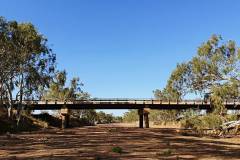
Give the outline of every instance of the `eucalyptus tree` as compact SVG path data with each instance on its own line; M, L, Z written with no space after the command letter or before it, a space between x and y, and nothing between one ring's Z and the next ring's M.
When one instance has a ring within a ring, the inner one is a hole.
M166 87L162 90L156 89L154 92L153 90L155 99L163 100L168 101L168 100L175 101L182 100L185 95L190 91L189 86L189 78L190 68L188 64L186 63L181 63L183 64L178 64L176 68L171 74L169 79L168 79ZM158 111L151 111L150 118L150 119L154 121L158 121L166 123L168 122L172 122L176 121L180 113L181 114L184 112L173 110L160 110Z
M87 92L83 92L81 88L83 85L78 77L74 77L70 82L70 84L68 87L67 82L67 75L66 71L58 71L55 76L52 83L50 85L49 89L46 90L43 95L42 99L47 100L53 100L66 101L83 100L87 100L91 97L90 96ZM70 114L71 116L88 122L88 124L94 124L96 117L97 119L97 114L95 110L91 109L87 110L76 110L72 109L70 112Z
M44 91L44 93L42 99L49 100L49 99L56 100L64 101L71 100L77 100L86 99L90 98L90 96L87 92L83 92L81 88L83 85L78 77L74 77L71 81L70 79L70 84L71 85L67 86L67 74L65 70L63 71L57 71L57 72L54 77L52 82L50 84L48 89Z
M190 70L191 70L188 64L186 63L181 63L183 64L178 64L176 68L171 74L169 79L168 79L166 87L162 90L157 89L154 91L154 95L156 99L167 100L181 100L190 90L189 85L190 79L189 74L191 73Z
M240 99L240 49L236 45L234 41L223 42L221 36L213 35L209 40L205 42L198 48L197 53L189 62L178 65L174 71L169 79L166 87L163 91L168 93L172 93L171 96L177 96L178 98L185 95L189 93L194 93L202 95L210 95L212 101L214 105L214 110L220 114L224 112L224 107L223 103L224 99ZM155 94L159 93L158 89Z
M2 63L3 60L6 55L5 49L7 45L6 44L6 37L7 23L1 16L0 19L0 63L1 61L0 66L0 93L1 103L3 99L5 94L5 89L3 83L5 80L5 74L6 74L5 70L7 66L4 65L4 63Z
M41 34L37 30L31 23L19 23L15 21L7 21L3 18L0 18L0 41L1 39L0 52L1 57L0 61L1 67L0 71L1 77L1 97L7 98L9 103L7 108L11 109L13 106L13 101L14 99L18 100L18 111L20 111L23 106L22 103L23 100L33 98L39 95L39 89L48 87L49 83L50 83L54 73L55 67L56 55L52 53L52 51L47 45L47 39Z
M197 91L212 94L211 98L217 109L220 113L224 111L223 100L226 99L240 99L240 49L237 47L235 42L231 40L225 43L222 42L222 38L219 36L213 35L209 40L201 45L198 49L197 56L193 58L191 62L192 74L192 88Z

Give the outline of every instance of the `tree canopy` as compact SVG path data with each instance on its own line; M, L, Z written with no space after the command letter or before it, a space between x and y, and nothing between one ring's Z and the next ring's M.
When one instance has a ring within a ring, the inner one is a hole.
M56 55L52 51L47 44L47 39L41 34L37 30L31 23L19 23L15 21L8 21L1 17L0 18L0 95L1 99L8 99L9 105L8 105L11 110L13 103L13 99L17 99L19 103L19 107L22 107L21 103L23 99L29 99L35 97L39 95L40 88L46 88L50 82L54 74L55 68Z
M83 85L78 77L74 77L71 81L70 79L70 86L68 86L66 85L67 81L67 74L65 70L63 71L58 71L54 77L52 82L50 83L49 88L44 92L43 99L47 99L62 100L62 101L69 100L73 100L86 99L90 98L90 96L87 92L83 92L81 89L82 84Z
M173 99L180 99L189 93L193 93L201 95L210 95L212 101L216 109L217 107L219 112L224 112L223 99L240 99L240 51L239 47L237 47L235 42L231 40L226 42L224 42L221 36L213 35L209 40L205 42L198 48L197 53L191 60L185 63L178 64L176 68L172 73L167 83L166 87L162 90L155 90L154 92L155 96L162 98Z

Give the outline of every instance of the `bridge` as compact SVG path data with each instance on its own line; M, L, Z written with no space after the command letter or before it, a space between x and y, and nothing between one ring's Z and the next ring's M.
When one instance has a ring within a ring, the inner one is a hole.
M50 100L24 100L22 103L24 109L35 110L61 110L62 122L62 127L65 128L69 125L69 110L74 109L137 109L139 116L139 127L143 129L143 123L145 120L145 127L148 128L149 126L149 120L148 115L150 109L165 110L182 110L192 108L192 109L207 110L212 110L212 104L210 100L167 100L145 99L97 99L75 100L69 100L61 101L49 99ZM240 100L225 100L224 104L227 110L240 110ZM9 101L2 101L0 104L6 106ZM17 108L18 104L18 101L14 101L14 108Z

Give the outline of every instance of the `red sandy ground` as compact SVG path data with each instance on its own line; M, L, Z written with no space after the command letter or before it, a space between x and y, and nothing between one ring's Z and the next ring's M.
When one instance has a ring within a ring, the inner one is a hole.
M183 136L176 131L176 129L170 128L160 128L140 129L136 127L128 127L120 125L102 125L100 126L66 129L67 130L54 129L49 129L44 131L40 131L27 133L22 133L9 136L5 135L0 135L0 159L13 160L33 159L50 160L56 159L75 160L86 160L90 159L95 160L127 160L131 159L138 160L177 159L184 159L188 160L197 159L213 159L215 160L240 159L240 138L217 139L217 138L205 138L189 136ZM120 154L111 152L112 148L117 146L121 147L124 152Z

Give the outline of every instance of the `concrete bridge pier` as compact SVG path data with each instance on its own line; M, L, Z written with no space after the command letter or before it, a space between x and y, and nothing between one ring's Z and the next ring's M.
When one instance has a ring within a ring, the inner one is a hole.
M148 128L149 128L149 109L147 108L143 108L145 109L140 109L138 110L139 120L139 128L144 128L144 124L145 122L145 127Z
M139 128L143 128L143 119L144 121L143 116L143 109L139 109L138 111L139 119Z
M147 109L145 108L143 112L144 120L145 124L145 128L149 128L149 115L148 117L149 113L149 109Z
M68 109L64 107L65 108L61 108L61 113L62 125L62 129L68 128L69 126L69 122L70 118L69 111Z

